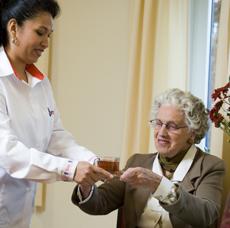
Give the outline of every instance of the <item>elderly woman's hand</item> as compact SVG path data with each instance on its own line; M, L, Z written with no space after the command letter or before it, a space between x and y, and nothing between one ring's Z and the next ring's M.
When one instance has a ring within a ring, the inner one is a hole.
M159 185L161 181L162 177L148 169L140 167L136 167L134 168L130 168L128 169L121 175L120 180L126 182L132 186L136 188L140 187L144 187L149 188L152 193L154 193Z

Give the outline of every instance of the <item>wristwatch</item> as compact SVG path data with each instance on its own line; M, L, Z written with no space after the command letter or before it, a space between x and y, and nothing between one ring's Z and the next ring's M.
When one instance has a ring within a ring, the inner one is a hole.
M174 183L172 187L171 188L170 192L169 193L165 198L161 200L162 203L167 204L171 204L175 203L178 199L178 186L179 188L178 184Z

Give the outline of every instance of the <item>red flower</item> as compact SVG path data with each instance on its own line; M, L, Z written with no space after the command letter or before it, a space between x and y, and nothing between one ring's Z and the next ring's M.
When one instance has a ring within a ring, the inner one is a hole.
M230 79L229 77L229 81L225 86L215 89L211 96L214 101L213 107L212 108L209 113L209 116L212 122L214 123L215 127L220 128L230 136Z
M227 83L225 86L215 89L212 95L212 97L214 101L218 98L220 99L229 97L228 93L227 95L230 85L230 83Z
M215 128L216 126L217 128L221 126L220 125L224 118L222 114L218 113L218 110L214 107L209 113L209 114L211 121L215 124Z

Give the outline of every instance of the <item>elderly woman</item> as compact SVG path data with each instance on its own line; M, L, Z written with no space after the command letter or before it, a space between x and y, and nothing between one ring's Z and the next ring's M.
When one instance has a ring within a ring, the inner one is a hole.
M84 211L90 214L106 214L118 208L123 208L124 227L128 228L173 227L177 228L202 227L215 227L220 214L223 176L224 176L224 164L222 160L212 155L205 153L195 146L204 136L208 128L208 114L201 100L191 94L177 89L170 89L156 98L152 110L152 116L150 123L154 131L154 140L157 153L147 154L135 154L128 161L122 175L118 178L114 178L110 181L103 184L98 187L94 186L76 186L72 196L72 201Z

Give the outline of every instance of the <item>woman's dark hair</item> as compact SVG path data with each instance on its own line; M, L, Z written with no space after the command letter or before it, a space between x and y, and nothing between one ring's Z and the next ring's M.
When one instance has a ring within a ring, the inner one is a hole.
M58 4L55 0L0 0L0 46L5 46L8 44L9 38L8 40L7 25L8 21L13 18L16 20L18 25L20 26L24 23L23 22L29 19L36 17L39 13L44 12L50 13L53 18L54 18L59 14L60 10L60 8Z

